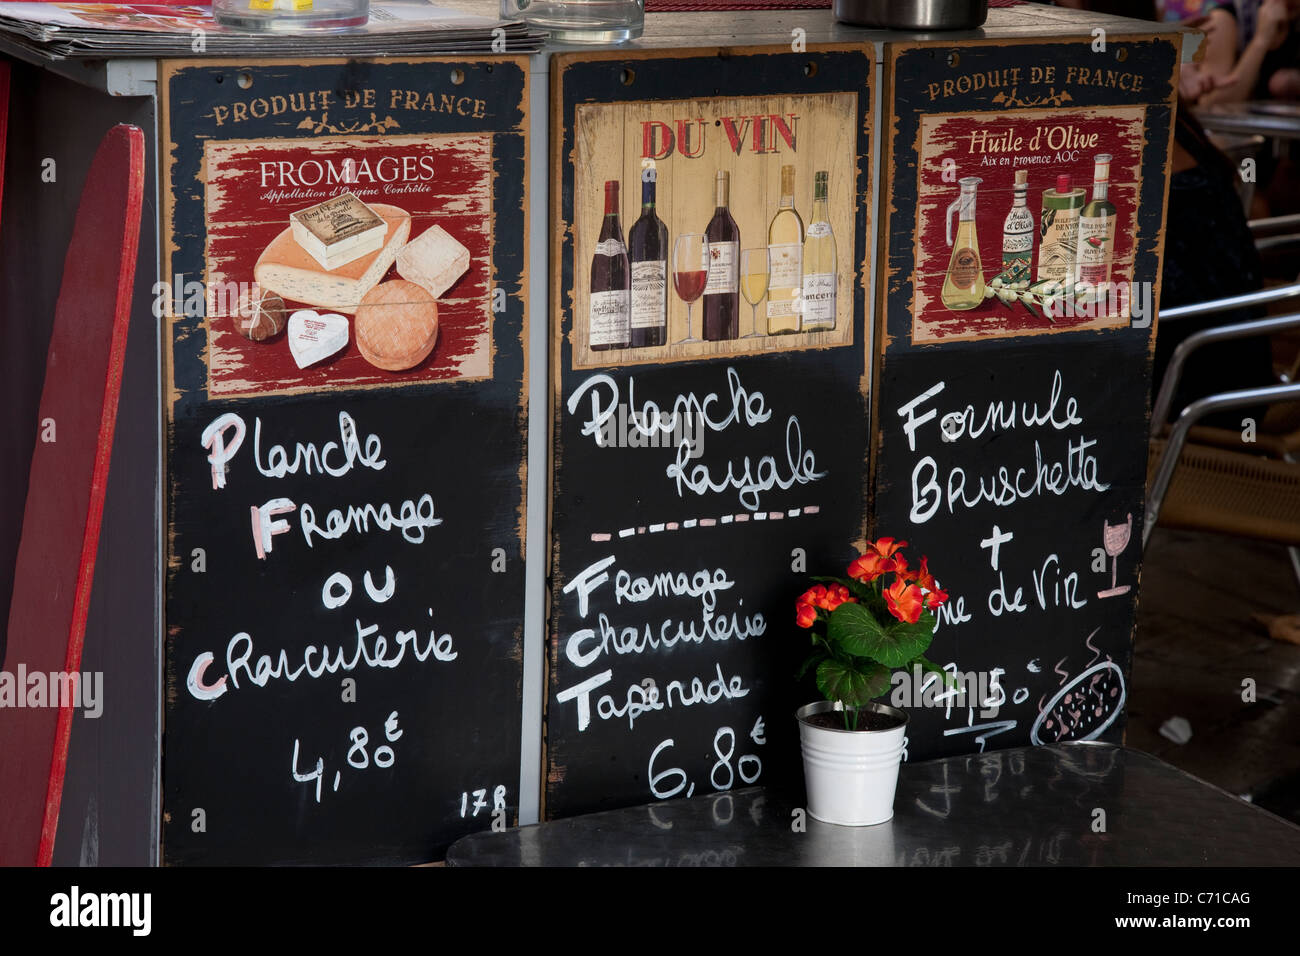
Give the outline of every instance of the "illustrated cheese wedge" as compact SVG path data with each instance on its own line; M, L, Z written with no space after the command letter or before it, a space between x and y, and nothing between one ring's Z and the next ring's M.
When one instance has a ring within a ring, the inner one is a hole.
M369 207L384 219L387 227L383 247L333 270L325 270L294 238L292 228L285 228L260 255L254 270L254 278L262 288L271 290L286 299L353 315L366 294L375 287L393 263L410 234L411 214L398 207L374 202Z
M435 223L399 251L397 262L397 272L402 278L416 283L428 291L435 299L441 297L468 270L470 259L469 251L459 242Z
M422 362L433 350L438 334L438 308L433 298L423 287L408 281L394 280L380 284L366 295L355 316L355 340L358 350L366 360L378 368L393 371L409 370Z

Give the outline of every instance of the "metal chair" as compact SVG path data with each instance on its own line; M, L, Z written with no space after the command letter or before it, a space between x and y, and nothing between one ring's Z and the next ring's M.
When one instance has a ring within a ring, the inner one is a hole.
M1174 352L1152 407L1147 499L1143 536L1144 550L1158 521L1168 527L1214 531L1287 544L1295 574L1300 582L1300 448L1300 403L1300 385L1291 376L1279 383L1215 394L1195 401L1182 410L1171 427L1167 422L1181 375L1190 355L1199 349L1234 339L1300 330L1300 313L1230 324L1197 332L1180 343ZM1164 311L1160 316L1161 323L1300 297L1300 282L1292 285ZM1242 430L1208 427L1197 424L1216 411L1262 406L1270 410L1256 425L1252 441L1245 438Z

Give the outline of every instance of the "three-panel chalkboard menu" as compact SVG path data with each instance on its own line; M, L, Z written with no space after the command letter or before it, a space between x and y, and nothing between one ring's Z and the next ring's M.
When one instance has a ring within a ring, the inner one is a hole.
M892 190L882 230L886 258L878 311L881 332L875 395L874 529L911 541L949 594L929 656L975 692L966 705L911 708L910 760L969 750L1071 740L1119 740L1130 667L1139 566L1151 353L1179 42L1171 37L1121 36L1100 31L1073 40L887 46L883 178Z
M1090 39L883 44L883 93L871 44L558 53L551 58L550 367L527 373L548 395L549 503L541 805L544 818L801 778L794 709L817 695L796 673L808 646L792 610L810 575L841 573L872 536L906 539L948 594L928 657L952 672L968 698L945 705L921 674L907 685L908 759L1017 744L1117 738L1122 729L1137 594L1151 349L1179 46L1177 39L1094 34ZM523 718L528 99L527 60L473 59L166 64L163 71L165 251L156 311L165 319L167 555L163 858L168 863L413 862L434 859L460 834L516 822Z
M527 72L524 58L166 64L163 73L165 250L156 311L165 318L167 559L163 858L168 863L413 862L434 859L460 834L516 821L521 719L526 400L524 374L527 202Z
M841 570L866 532L868 386L873 62L869 45L555 55L552 61L552 471L543 815L551 817L787 779L797 761L795 672L806 647L791 627L793 600L808 572Z

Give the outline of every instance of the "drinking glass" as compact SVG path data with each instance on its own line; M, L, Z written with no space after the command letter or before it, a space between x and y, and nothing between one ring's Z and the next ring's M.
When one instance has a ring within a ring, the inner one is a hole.
M314 0L306 10L285 9L254 0L212 0L212 15L218 24L249 32L310 31L317 33L341 32L365 25L368 21L370 0Z
M502 19L526 21L534 29L548 31L554 40L572 43L617 43L640 37L643 33L645 13L643 0L500 0L500 12Z
M1133 521L1131 512L1124 524L1111 525L1103 518L1103 543L1106 554L1112 558L1112 587L1098 592L1099 599L1126 594L1131 590L1131 585L1117 586L1117 560L1129 544Z
M707 237L702 234L689 233L678 236L673 247L673 275L674 287L680 299L687 304L687 325L686 336L678 344L694 343L702 340L692 335L692 305L703 294L708 278L709 245Z
M740 338L749 338L764 337L766 333L760 333L757 329L757 307L768 292L770 273L770 261L767 247L744 249L741 254L740 273L741 291L746 301L751 305L752 331Z

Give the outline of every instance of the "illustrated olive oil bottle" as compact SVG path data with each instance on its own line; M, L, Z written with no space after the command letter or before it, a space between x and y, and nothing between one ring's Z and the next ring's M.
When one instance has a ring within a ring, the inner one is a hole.
M1036 226L1032 212L1027 205L1027 170L1019 169L1014 171L1013 204L1004 221L1003 238L1003 258L1002 273L1012 281L1028 280L1031 272L1033 241Z
M979 305L984 301L985 286L975 224L976 189L982 180L976 176L959 179L960 195L948 208L946 222L947 244L953 248L940 299L949 310L967 310ZM955 240L953 233L953 214L959 215Z
M1079 222L1077 264L1076 268L1077 280L1096 286L1109 281L1113 255L1116 221L1116 207L1107 199L1111 154L1099 154L1094 158L1095 166L1092 200L1081 210Z
M1040 245L1037 276L1037 281L1052 280L1065 284L1073 283L1076 260L1080 213L1086 201L1085 189L1071 187L1070 174L1059 174L1056 187L1043 192L1040 225Z

